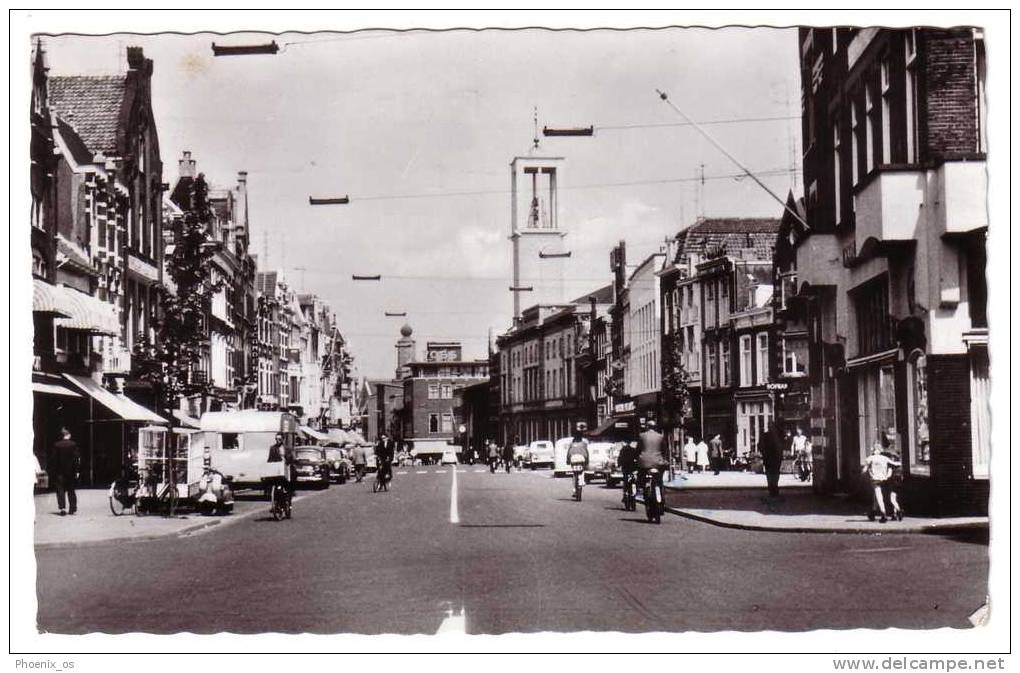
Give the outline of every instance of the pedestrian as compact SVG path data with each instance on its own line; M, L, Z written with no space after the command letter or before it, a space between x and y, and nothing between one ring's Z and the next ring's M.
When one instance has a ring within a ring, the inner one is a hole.
M686 468L689 473L693 473L697 459L697 449L694 440L692 436L688 436L685 444L683 448L683 459L686 464Z
M716 433L710 441L708 446L711 465L714 470L714 474L718 476L720 472L720 468L723 454L723 447L720 435Z
M356 445L352 450L352 460L354 467L356 482L360 483L365 475L367 460L365 448L360 445Z
M893 512L892 516L899 521L903 520L903 512L898 500L898 493L902 486L903 480L902 467L902 463L898 454L886 448L882 454L889 458L892 467L889 479L886 482L886 494L890 503L893 508Z
M709 448L703 437L696 446L696 451L698 471L703 473L706 472L710 464L709 459Z
M760 443L763 465L767 480L769 496L774 498L779 496L779 489L778 485L783 455L783 446L777 422L772 425L761 438Z
M880 523L886 523L887 519L885 503L885 493L888 481L891 476L893 467L901 466L898 461L893 461L884 454L881 442L877 441L873 444L872 453L864 462L861 472L869 476L872 495L872 505L868 516L869 520L874 520L877 511L880 516Z
M80 451L70 432L65 426L60 429L60 438L53 446L47 461L47 470L50 480L54 484L60 516L73 515L77 512L76 482L80 466Z

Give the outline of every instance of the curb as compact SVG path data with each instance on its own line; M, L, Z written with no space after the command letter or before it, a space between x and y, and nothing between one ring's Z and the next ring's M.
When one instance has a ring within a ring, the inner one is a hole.
M762 532L797 533L845 534L858 535L905 534L939 534L965 530L973 530L988 529L988 522L950 524L943 526L918 526L893 530L889 529L860 529L825 527L811 527L803 526L783 527L752 524L744 524L718 520L673 507L666 506L664 511L681 517L725 528Z

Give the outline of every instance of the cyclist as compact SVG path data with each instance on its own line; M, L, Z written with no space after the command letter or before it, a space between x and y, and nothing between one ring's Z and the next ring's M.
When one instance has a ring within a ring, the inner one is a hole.
M639 434L638 441L639 452L637 459L638 482L644 484L649 470L658 469L657 481L660 486L665 470L668 466L668 459L665 452L666 447L663 435L656 430L656 421L649 419L645 425L646 429Z
M283 433L277 433L272 444L269 449L267 462L284 462L283 477L274 478L275 482L282 486L286 500L283 509L288 512L287 518L289 518L290 504L293 498L295 486L292 473L292 465L293 457L291 448L287 443ZM268 493L272 496L272 485L270 485Z
M589 459L588 442L582 435L587 429L587 425L583 422L578 422L571 443L567 450L566 459L569 466L579 463L583 465L585 471L589 468ZM578 477L580 486L584 486L584 473L582 472Z
M633 484L636 477L637 461L639 453L636 442L626 441L620 449L617 458L618 465L623 475L623 504L628 505L628 489L633 488Z
M392 478L392 465L394 458L394 441L384 433L380 435L375 447L375 454L377 462L377 480L381 483L389 482Z

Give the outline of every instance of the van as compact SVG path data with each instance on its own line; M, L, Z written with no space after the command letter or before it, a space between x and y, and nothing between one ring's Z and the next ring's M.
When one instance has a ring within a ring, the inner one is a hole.
M283 445L278 447L281 457L293 450L298 423L293 415L285 412L273 412L250 410L224 412L207 412L201 417L200 428L204 433L211 467L226 477L231 477L235 488L263 488L265 479L289 478L284 460L270 462L270 450L276 442L277 435L282 435Z
M528 456L527 461L531 469L535 469L538 467L554 467L555 462L554 451L554 446L552 442L543 440L530 442L528 449Z

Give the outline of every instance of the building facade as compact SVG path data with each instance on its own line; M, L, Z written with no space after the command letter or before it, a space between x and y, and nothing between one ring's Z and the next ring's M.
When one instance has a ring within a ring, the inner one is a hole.
M454 390L489 379L488 360L464 360L461 343L457 342L427 342L424 360L411 360L406 365L410 374L403 379L403 400L402 437L410 439L452 439L457 436L460 421L455 412Z
M794 234L798 291L820 376L811 386L812 436L820 454L821 472L830 491L863 489L859 475L863 459L875 444L903 456L906 508L940 514L987 511L989 470L989 370L985 267L988 218L986 207L985 56L982 32L976 29L878 29L813 28L799 30L802 78L805 198L809 231Z

